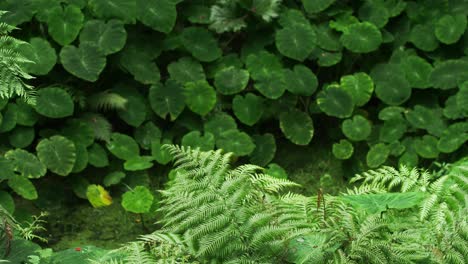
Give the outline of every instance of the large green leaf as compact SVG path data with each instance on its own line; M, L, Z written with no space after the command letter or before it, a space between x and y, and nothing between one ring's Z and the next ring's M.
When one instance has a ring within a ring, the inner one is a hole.
M98 80L100 74L105 67L106 63L106 57L102 54L97 46L95 46L89 42L81 43L79 49L74 46L67 46L63 47L60 53L60 59L64 68L69 72L77 77L90 82L94 82Z
M83 144L86 148L94 143L94 132L92 128L88 123L83 120L79 119L68 119L66 123L61 132L62 135L70 139L76 143Z
M17 120L16 120L18 125L29 126L34 126L38 120L39 116L35 110L31 105L27 103L22 100L18 100L16 104L17 105L16 110L17 116Z
M219 139L216 140L216 146L221 149L227 152L231 152L238 156L243 156L248 155L252 153L255 147L254 143L250 136L247 133L236 130L229 130L222 133Z
M314 128L312 118L307 114L303 112L296 109L291 109L290 111L281 113L280 118L280 128L286 137L288 139L295 144L300 145L307 145L311 140L314 134Z
M215 74L214 84L218 92L225 95L230 95L235 94L240 92L247 86L249 79L249 73L248 71L231 66L223 69L219 71Z
M287 88L287 75L286 77L287 72L282 70L278 70L269 73L268 75L265 75L258 79L258 81L254 83L254 88L260 92L261 94L270 99L277 99L281 97L284 93Z
M272 161L275 156L277 147L274 136L269 133L262 135L253 135L252 138L254 141L255 147L254 151L250 155L250 162L257 165L261 166L265 166Z
M169 80L163 85L159 83L152 86L149 92L149 99L151 107L155 113L159 115L162 118L166 118L168 114L171 120L175 120L182 112L185 107L185 99L183 87L177 81Z
M359 8L358 12L360 20L369 22L380 28L384 27L387 23L390 16L390 13L383 1L367 1Z
M344 139L343 139L338 142L340 143L334 143L332 147L332 152L334 156L338 159L340 159L344 160L348 159L353 155L354 149L353 145L348 140Z
M125 160L129 160L135 157L139 156L140 152L138 145L133 138L127 135L119 133L112 133L111 139L106 145L107 149L114 155L120 159Z
M264 111L264 99L251 93L249 93L244 96L238 95L235 96L232 103L232 108L237 118L243 123L247 125L251 126L258 122L262 116Z
M124 165L124 169L127 171L135 171L146 170L154 166L153 162L154 158L151 156L137 156L132 158L125 161Z
M24 198L28 200L33 200L38 198L38 195L36 189L30 180L24 176L19 175L15 175L8 180L8 185L11 189Z
M28 178L39 178L45 175L47 169L45 165L34 155L22 149L14 149L16 150L11 150L5 153L5 157L12 163L13 167L16 172L20 173L21 176Z
M378 167L384 163L387 159L390 153L390 150L388 146L382 143L378 143L378 144L372 146L367 154L366 158L367 164L370 168L374 168Z
M439 43L434 33L434 30L432 25L428 24L417 24L411 29L410 36L410 41L418 48L424 51L434 51L439 45Z
M165 33L169 33L173 28L175 24L177 16L177 12L176 7L177 2L173 0L137 0L137 11L138 19L144 24L148 26L157 31Z
M301 1L304 6L305 10L309 13L318 13L326 9L336 1L334 0L301 0Z
M304 61L309 55L315 47L316 35L314 29L308 24L296 24L293 26L289 26L279 30L276 33L275 39L276 41L276 46L282 55L300 61Z
M29 146L33 141L35 137L35 132L34 128L30 127L16 126L11 132L8 137L9 141L9 142L13 147L18 148L25 148Z
M467 80L468 82L468 61L459 59L457 60L448 60L438 63L430 75L430 81L432 85L436 88L447 89L453 88Z
M455 151L465 144L466 141L468 141L468 126L467 122L462 122L458 123L455 123L451 125L446 129L443 132L438 142L437 147L441 152L446 153L450 153Z
M342 130L346 137L354 141L361 141L367 139L371 133L371 123L364 117L360 115L356 115L351 119L347 119L343 122L342 126Z
M346 29L340 40L344 47L354 52L359 53L366 53L374 51L379 47L382 42L382 36L378 28L374 24L367 22L362 22L349 25Z
M397 118L393 119L387 120L384 123L380 128L379 140L384 142L391 143L395 141L400 139L405 133L407 129L407 126L405 120L401 118Z
M262 50L257 53L249 54L246 60L246 64L247 68L251 75L252 79L256 80L263 79L268 76L269 76L271 72L281 71L282 67L279 57L266 51Z
M87 148L84 144L76 142L74 142L75 144L76 156L76 160L74 166L72 170L72 173L77 173L81 172L87 168L89 160L89 155L87 149Z
M332 85L327 87L317 95L317 104L320 109L328 115L340 118L345 118L351 116L354 108L354 102L352 97L350 93L342 88L336 85Z
M144 124L136 128L134 135L135 140L139 143L140 147L147 150L151 148L151 143L154 141L160 141L160 140L162 136L162 132L160 128L156 126L153 122L149 121Z
M51 171L57 174L62 176L66 176L71 173L75 163L76 159L76 149L74 143L70 140L62 136L53 136L49 138L41 140L36 147L37 155L42 163Z
M408 192L404 193L386 193L370 194L348 195L342 196L340 199L350 204L354 207L359 210L364 210L366 213L371 214L379 213L385 211L389 209L405 209L409 208L416 207L420 204L425 197L425 194L422 192Z
M148 188L144 186L138 186L134 188L134 189L123 194L122 199L122 207L127 211L140 214L143 213L148 213L151 208L154 198L154 197Z
M170 63L167 68L171 78L172 79L184 84L188 82L193 82L202 80L206 80L205 75L202 65L197 61L189 57L181 57L178 61Z
M186 104L190 110L202 116L204 116L210 112L214 107L216 103L216 92L214 88L205 80L200 80L202 81L192 82L186 83L184 88L185 100Z
M452 44L457 42L464 33L467 26L467 18L466 14L456 14L452 15L450 14L446 14L438 19L435 25L435 35L442 43L447 44Z
M182 33L181 36L182 43L187 50L197 59L204 62L210 62L215 60L221 56L222 52L218 45L217 41L209 31L203 28L199 27L186 27Z
M42 38L35 37L30 39L29 45L20 45L20 52L29 60L34 63L27 63L23 66L27 72L36 75L45 75L49 73L55 65L57 61L57 57L55 49L51 45L48 41Z
M173 156L171 155L170 151L162 147L166 144L172 144L172 140L165 138L160 141L153 141L151 145L151 153L153 158L160 164L165 165L169 163L169 162L173 160Z
M394 64L377 64L372 70L370 74L375 84L375 92L378 98L387 104L392 105L399 105L403 103L409 99L411 95L411 88L410 84L406 78L404 70L398 65Z
M296 95L311 96L316 90L318 85L318 81L316 75L307 67L303 65L296 65L291 72L288 73L289 78L288 79L287 90Z
M422 88L422 89L430 87L429 77L433 69L431 64L430 64L422 58L415 55L407 57L403 59L402 64L406 74L406 78L408 81L411 87L416 88Z
M64 8L58 6L52 10L50 12L47 23L48 25L48 31L51 37L62 46L68 45L74 41L78 35L83 25L84 16L79 8L73 5L69 5Z
M411 125L415 128L424 129L434 135L439 136L445 128L445 123L440 114L436 109L432 109L421 105L416 105L413 110L410 110L405 113L406 118Z
M419 139L415 139L413 142L413 147L418 155L423 158L429 159L433 159L438 157L439 153L439 149L437 148L438 140L436 137L429 135L424 135L423 137Z
M122 96L126 101L125 108L117 111L119 117L123 120L129 125L134 127L138 127L147 119L147 115L148 103L145 97L144 97L135 89L132 87L121 86L123 87L114 88L113 91Z
M123 24L120 20L112 19L107 22L107 23L101 20L88 20L85 24L80 34L79 38L81 43L86 42L90 42L94 46L98 47L99 50L105 55L113 54L121 50L124 46L126 41L127 35Z
M340 81L340 85L344 90L348 91L351 96L352 96L353 100L357 106L362 106L366 104L370 99L372 95L374 88L374 84L370 76L363 72L359 72L352 75L348 75L341 77Z
M120 62L124 69L134 76L134 79L144 84L157 84L160 79L160 71L157 65L153 60L154 55L148 50L143 47L131 45L125 48L124 49L121 54Z
M209 132L205 132L205 133L202 137L202 135L200 131L191 131L183 136L181 141L181 145L183 146L190 147L194 149L198 148L202 151L209 151L214 149L215 143L215 138L213 134Z
M88 5L97 17L106 19L117 18L122 20L126 23L134 23L136 18L137 9L137 5L135 0L89 0Z
M205 133L208 132L212 133L215 137L216 139L220 138L222 133L229 130L235 130L237 129L237 125L233 117L223 112L218 112L218 113L211 115L204 124L204 129Z
M109 164L108 156L106 151L100 144L96 143L95 143L88 148L88 161L92 166L100 168L108 166Z
M74 105L73 101L71 97L64 89L57 87L47 87L39 90L36 102L35 108L38 113L49 118L61 118L73 115L74 109Z

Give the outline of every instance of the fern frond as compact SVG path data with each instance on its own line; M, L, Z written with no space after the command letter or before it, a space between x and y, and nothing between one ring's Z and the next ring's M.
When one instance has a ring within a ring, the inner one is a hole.
M95 111L104 110L102 111L117 110L122 110L126 108L126 105L128 101L127 99L116 93L113 93L109 91L105 91L97 93L90 95L87 100L87 104L91 110Z
M88 123L93 130L94 132L94 137L99 140L102 140L108 142L110 139L112 131L112 126L110 122L103 116L99 114L95 113L84 113L81 118Z

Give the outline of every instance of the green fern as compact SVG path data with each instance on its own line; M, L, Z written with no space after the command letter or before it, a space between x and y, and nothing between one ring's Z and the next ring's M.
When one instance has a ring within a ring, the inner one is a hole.
M108 92L110 91L105 91L94 94L93 94L87 98L87 104L90 109L95 111L104 110L102 111L115 110L120 110L125 109L128 100L120 95L116 93Z

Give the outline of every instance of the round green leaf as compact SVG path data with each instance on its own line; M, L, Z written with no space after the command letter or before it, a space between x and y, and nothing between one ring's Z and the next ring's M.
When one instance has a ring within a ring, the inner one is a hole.
M199 148L202 151L206 151L213 150L215 145L215 138L213 134L209 132L205 132L205 133L202 137L202 135L200 131L191 131L183 136L181 142L182 146L190 147L193 149Z
M349 25L346 29L344 33L340 38L340 40L344 47L354 52L359 53L366 53L371 52L375 50L379 47L382 42L382 36L378 28L374 24L367 22L362 22Z
M380 133L379 137L380 141L391 143L395 141L400 139L405 133L407 129L406 123L405 123L404 119L392 119L385 121L383 125L380 129Z
M343 139L338 143L334 143L332 149L333 155L338 159L344 160L348 159L353 155L354 149L353 145L347 140Z
M411 30L410 35L410 39L409 39L417 48L427 52L435 50L439 45L439 43L434 33L434 30L432 25L428 25L416 24Z
M17 100L16 106L17 105L16 111L17 115L17 120L16 120L18 125L29 126L34 126L34 125L37 121L39 116L35 110L31 105L26 103L22 100Z
M386 120L399 119L403 118L403 115L401 115L405 112L405 108L397 106L389 106L384 108L379 112L378 117L381 120Z
M149 95L149 99L151 107L155 113L159 115L161 118L165 119L169 113L171 121L176 119L182 112L185 107L185 99L183 87L179 83L175 81L170 79L163 85L158 83L154 85L150 88Z
M84 26L80 34L79 38L81 43L86 42L90 42L94 46L98 47L99 50L105 55L113 54L121 50L124 46L126 41L127 35L123 23L119 20L111 19L107 23L102 20L88 20Z
M279 57L266 51L262 50L262 51L252 54L248 55L246 62L246 66L253 80L265 79L268 75L269 76L271 72L276 72L282 70L282 66Z
M188 82L193 82L206 79L204 71L202 65L197 61L189 57L181 57L178 61L170 63L168 67L168 71L170 75L171 79L175 80L182 84L182 85Z
M293 26L289 26L279 30L276 33L275 39L276 41L276 46L280 53L287 57L300 61L302 61L306 59L315 47L316 35L314 29L308 24L296 24Z
M460 14L454 15L446 14L438 19L435 25L435 35L442 43L447 44L452 44L458 41L465 31L467 27L467 18L466 14Z
M22 149L14 149L16 150L11 150L5 153L5 157L11 162L15 171L21 174L21 176L29 178L39 178L45 175L47 170L46 166L34 155Z
M213 109L216 104L216 92L214 88L205 80L200 80L202 81L192 82L186 83L184 89L185 96L185 100L186 104L190 110L202 116L206 115Z
M382 0L382 2L368 2L366 1L359 9L358 11L360 20L369 22L380 28L384 27L387 23L390 16L389 10L387 8L384 4Z
M162 142L157 141L153 141L151 146L151 150L152 156L159 164L165 165L172 161L173 157L171 154L168 150L163 148L164 143L165 144L172 144L172 141L168 139L163 139Z
M320 109L328 115L340 118L345 118L351 116L354 108L354 103L351 94L347 91L337 86L332 85L327 87L317 95L317 103Z
M74 105L73 101L71 97L64 89L57 87L46 87L48 88L43 88L38 91L35 108L38 113L49 118L61 118L73 115L74 109Z
M91 126L86 122L82 120L78 119L69 119L66 124L64 128L62 129L61 134L69 139L70 139L76 143L82 144L86 147L87 147L93 144L94 140L94 132Z
M15 203L11 195L8 193L4 191L0 191L0 206L6 210L6 211L12 215L14 214L15 208Z
M12 103L8 103L6 110L3 114L2 122L0 124L0 133L2 133L7 132L12 130L16 127L17 123L17 116L18 112L17 109L17 105Z
M401 166L403 165L410 168L417 167L419 160L418 155L413 151L406 151L399 159L399 166Z
M181 36L182 43L187 50L197 59L204 62L210 62L215 60L221 56L222 52L218 45L217 41L209 31L204 28L198 27L186 27L182 33Z
M95 143L89 147L88 150L88 162L93 166L99 168L105 167L109 165L109 162L106 150L99 144Z
M247 133L236 130L229 130L222 133L220 138L216 140L216 146L221 149L222 149L226 152L231 152L235 154L233 155L240 156L244 156L248 155L252 153L255 147L252 139Z
M37 155L42 163L51 171L61 176L65 176L72 172L76 159L76 149L74 143L70 140L62 136L53 136L49 138L41 140L36 147Z
M272 161L275 156L276 152L276 144L274 136L269 133L262 135L253 135L252 138L254 141L255 147L254 151L250 155L250 162L259 166L265 166Z
M447 89L453 88L467 80L468 82L468 61L459 59L457 60L448 60L438 63L430 75L429 79L431 84L436 88Z
M138 156L136 157L135 157L125 161L124 165L124 169L127 171L132 171L145 170L150 168L154 166L153 162L154 158L151 156Z
M109 206L112 202L112 198L106 190L100 185L99 185L92 184L87 186L86 193L86 197L94 208L97 208L105 206Z
M440 114L436 113L436 109L431 109L427 107L419 105L416 105L413 110L408 111L405 115L409 123L415 128L424 129L435 135L440 135L445 128L445 124L440 115Z
M134 23L136 17L137 9L136 0L89 0L88 5L97 17L106 19L117 18L122 20L126 23Z
M147 187L143 186L136 186L133 190L125 192L122 196L122 205L125 210L131 212L140 214L149 212L153 203L154 197Z
M343 122L342 126L342 130L345 136L351 140L354 141L361 141L367 139L371 133L371 128L372 130L371 124L366 118L360 115L356 115L351 119L347 119Z
M372 95L374 88L374 84L370 76L363 72L359 72L352 75L348 75L341 77L340 82L340 87L346 91L351 95L353 100L357 106L362 106L366 104L370 99Z
M247 86L249 79L249 73L248 71L231 66L223 69L219 71L215 74L214 84L218 92L225 95L230 95L235 94L240 92Z
M413 55L403 59L402 64L404 70L406 74L406 78L408 81L411 87L424 89L430 87L429 77L433 69L431 64L430 64L422 58L415 55Z
M438 141L439 140L435 137L430 135L426 135L419 139L415 139L413 142L413 147L418 155L423 158L431 159L436 158L438 157L439 153L439 151L437 147Z
M288 77L288 82L287 89L292 93L297 95L310 96L316 91L318 84L317 78L313 72L307 67L303 65L296 65L291 72L288 73L289 79Z
M281 113L280 118L280 128L286 137L288 139L295 144L300 145L307 145L311 140L314 134L314 129L313 122L310 116L303 112L296 109L291 109L290 111Z
M34 63L26 63L23 68L29 73L36 75L45 75L49 73L55 65L57 61L57 57L55 49L54 50L48 41L42 38L31 38L28 45L24 45L20 46L20 52L29 60Z
M213 134L214 135L216 139L220 138L222 133L226 131L232 130L236 130L237 129L237 125L233 117L230 116L230 115L223 112L220 112L210 116L206 122L204 124L204 130L206 134L208 132Z
M67 45L71 43L75 40L79 33L83 25L84 17L83 12L82 14L81 9L73 5L69 5L64 8L58 6L50 11L47 22L49 35L58 43L63 46Z
M341 61L342 57L342 53L340 52L330 52L320 49L316 48L318 49L315 49L312 55L314 58L318 59L317 64L322 67L329 67L335 65Z
M319 25L315 28L316 34L316 43L321 49L329 51L339 51L343 48L339 40L339 35L335 31L331 29L328 23L323 23Z
M114 90L114 91L121 96L126 99L125 109L119 109L117 112L119 117L123 120L129 125L135 127L139 127L147 118L147 114L148 104L146 100L136 89L125 87L120 87Z
M367 154L366 158L367 164L370 168L376 168L383 164L387 159L390 153L390 150L387 145L386 145L382 143L378 143L378 144L372 146Z
M75 145L76 155L76 160L72 170L72 173L77 173L81 172L85 169L86 169L88 164L89 158L87 147L83 144L75 142L74 141Z
M106 145L107 149L115 156L123 160L129 160L135 157L139 156L140 152L138 145L133 138L127 135L119 133L112 133L110 141Z
M8 181L8 185L11 189L24 198L28 200L33 200L38 198L38 195L36 189L32 183L29 179L23 176L14 174L14 177L10 178Z
M399 105L403 103L409 99L411 95L411 87L405 76L405 73L401 67L395 64L377 64L372 70L370 75L374 81L375 85L375 90L377 97L385 103L389 105Z
M124 69L125 69L134 76L134 79L144 84L157 84L160 79L160 73L159 69L157 65L153 60L153 56L149 50L144 49L144 47L136 46L132 45L123 49L121 55L120 62Z
M270 99L277 99L283 95L287 87L286 76L284 75L288 72L281 70L277 70L279 71L274 71L269 73L269 75L266 75L258 79L258 81L254 83L254 88L260 92L261 94Z
M103 70L106 64L106 57L100 52L98 47L93 45L88 42L83 42L85 43L81 43L79 48L72 46L67 46L63 47L60 53L60 59L64 68L70 73L77 77L90 82L94 82L98 80L100 74Z
M165 33L169 33L173 28L175 24L177 16L177 12L176 7L177 1L171 0L137 0L137 12L138 18L142 23L151 28L157 31Z
M465 144L468 139L468 125L465 121L461 123L455 123L451 125L446 129L443 132L439 140L437 145L437 149L441 152L446 153L451 153L455 151Z
M154 141L160 141L160 140L162 136L162 132L153 122L149 121L143 125L136 128L134 135L135 140L138 142L141 148L148 150L151 148L151 143Z
M25 148L29 146L33 141L35 137L35 132L34 128L28 127L17 126L14 130L11 131L8 138L11 145L16 148Z
M125 178L126 176L126 174L124 172L120 171L115 171L108 174L104 177L103 182L104 186L108 187L112 185L115 185L121 182L121 180Z
M272 164L269 164L264 173L275 178L283 179L287 179L288 177L287 173L282 167L275 163L270 163Z
M262 116L264 111L264 99L251 93L249 93L244 96L238 95L235 96L232 103L232 108L237 118L243 123L247 125L251 126L258 122Z
M307 12L312 14L314 13L318 13L325 10L326 9L336 1L334 0L301 0L304 7Z

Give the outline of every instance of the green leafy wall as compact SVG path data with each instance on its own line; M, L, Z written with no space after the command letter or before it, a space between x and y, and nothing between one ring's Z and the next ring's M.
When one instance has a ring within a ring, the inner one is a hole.
M0 10L10 11L1 20L20 28L13 32L14 36L29 43L21 46L18 51L34 63L24 62L21 67L36 78L27 82L37 88L36 104L32 105L19 98L0 97L0 180L25 199L36 199L35 179L46 176L63 177L80 198L93 198L96 204L109 202L106 191L95 183L109 188L130 177L134 186L148 185L149 177L146 170L167 164L172 157L160 147L167 142L208 149L221 148L257 165L266 166L275 156L277 141L285 139L297 145L307 145L315 140L333 143L332 151L337 158L363 162L372 169L383 164L403 164L415 166L419 163L468 153L465 144L468 137L468 38L467 24L468 4L464 1L413 1L391 0L361 1L307 0L298 1L262 0L211 1L207 0L2 0ZM139 213L149 210L149 205L128 209ZM100 177L88 177L96 168ZM134 189L147 195L147 189ZM139 194L128 194L130 200Z

